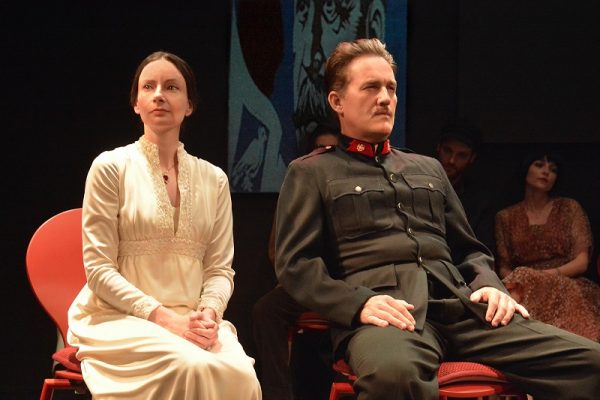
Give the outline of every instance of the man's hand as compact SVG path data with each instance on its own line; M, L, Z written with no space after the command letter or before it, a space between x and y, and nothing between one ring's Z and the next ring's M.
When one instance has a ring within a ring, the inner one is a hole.
M408 303L403 300L399 300L387 295L377 295L368 299L360 313L360 322L364 324L372 324L381 327L385 327L391 325L403 330L415 331L415 320L410 311L414 309L414 305Z
M507 325L512 318L515 312L520 313L524 318L528 319L529 315L528 311L507 294L493 287L484 287L470 294L470 300L477 303L481 302L488 304L486 315L486 320L491 323L492 326L496 327L499 325Z

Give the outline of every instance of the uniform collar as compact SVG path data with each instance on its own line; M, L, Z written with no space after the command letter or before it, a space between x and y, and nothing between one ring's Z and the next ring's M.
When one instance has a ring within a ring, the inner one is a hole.
M342 143L347 152L360 154L370 158L374 158L375 156L388 154L390 151L390 143L389 139L383 142L374 144L357 139L355 139L342 135Z

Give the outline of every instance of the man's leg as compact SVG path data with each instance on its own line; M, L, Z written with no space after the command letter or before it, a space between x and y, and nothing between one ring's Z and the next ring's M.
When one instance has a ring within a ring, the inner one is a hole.
M346 353L349 364L358 378L354 386L360 400L369 400L382 399L389 400L412 399L429 400L438 399L438 391L437 372L444 348L436 330L427 322L422 333L405 331L390 326L385 328L370 326L361 327L348 342Z
M434 324L448 341L449 354L461 361L480 362L494 367L505 373L510 380L518 385L537 400L548 399L600 399L600 345L585 338L537 321L526 320L516 314L510 324L499 328L492 328L473 318L453 324L445 325Z
M254 338L257 349L257 356L261 371L260 379L263 393L263 400L293 400L293 389L291 373L289 364L288 331L299 315L306 310L292 299L282 288L278 286L260 298L253 308L253 330Z

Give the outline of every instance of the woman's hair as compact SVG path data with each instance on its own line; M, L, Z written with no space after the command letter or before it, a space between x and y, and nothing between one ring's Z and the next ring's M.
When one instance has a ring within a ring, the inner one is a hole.
M530 167L535 161L542 160L547 160L547 161L555 164L557 168L556 181L549 193L552 196L556 196L561 189L561 175L565 175L563 170L564 164L559 154L551 149L543 147L536 147L528 152L521 162L519 170L520 181L524 192L525 182Z
M351 62L355 59L362 56L378 56L384 58L396 73L396 65L392 56L386 49L384 44L377 38L371 39L358 39L351 42L343 42L338 45L328 59L326 64L324 80L327 93L333 90L338 91L343 90L347 83L346 69Z
M133 108L137 102L139 78L145 66L154 61L165 59L174 65L182 75L185 81L186 85L188 99L192 106L192 112L195 111L198 103L198 93L196 79L193 70L187 62L174 54L162 51L157 51L147 56L138 66L133 78L130 93L130 104Z

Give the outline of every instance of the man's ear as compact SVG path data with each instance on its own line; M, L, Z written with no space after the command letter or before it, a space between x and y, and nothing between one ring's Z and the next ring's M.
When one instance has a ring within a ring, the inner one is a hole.
M343 111L342 100L338 92L336 91L331 91L328 95L328 101L330 106L336 114L341 114Z
M369 6L366 12L365 19L365 36L368 38L378 38L385 43L385 7L381 0L373 0Z

